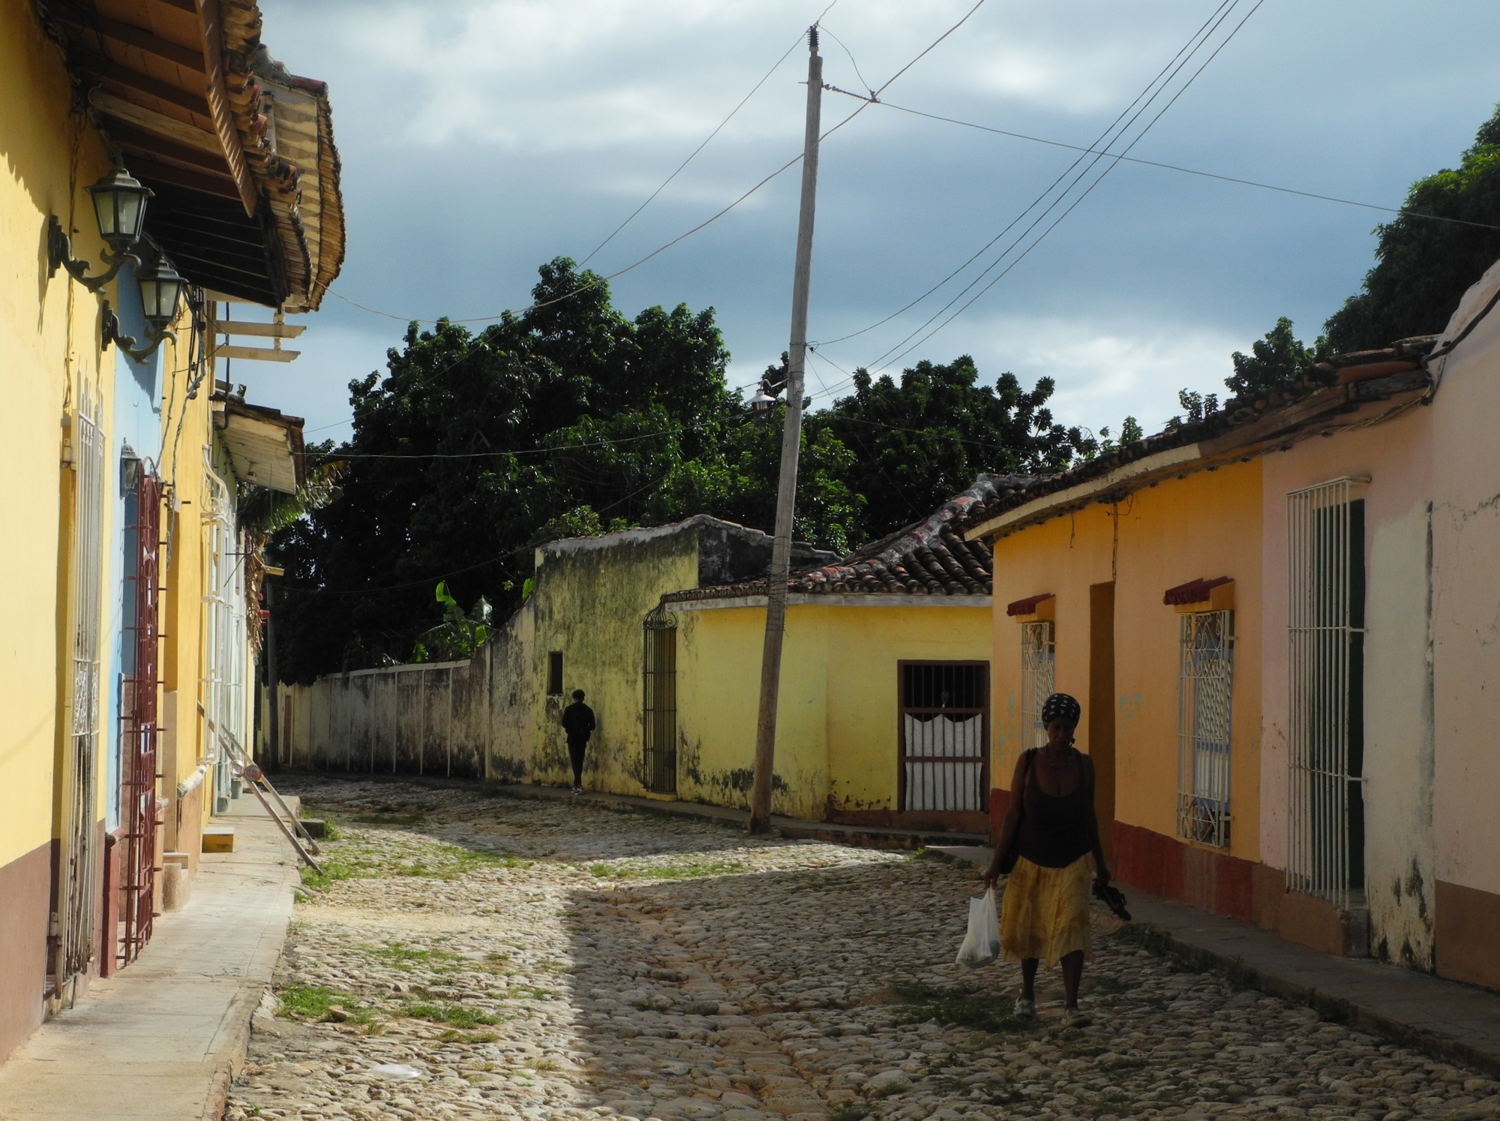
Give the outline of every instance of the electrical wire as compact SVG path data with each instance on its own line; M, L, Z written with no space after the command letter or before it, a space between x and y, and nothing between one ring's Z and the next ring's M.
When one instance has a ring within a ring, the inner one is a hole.
M832 345L862 335L894 319L919 304L959 275L1019 223L1051 194L1055 188L1083 162L1081 155L1066 168L1018 215L983 246L939 281L909 303L864 328L836 338L818 341L819 345ZM1170 80L1170 73L1187 52L1196 50L1200 40L1210 34L1217 18L1222 23L1222 13L1237 0L1221 0L1220 4L1167 62L1094 140L1090 146L1093 151L1106 142L1113 144L1118 137L1114 135L1131 112L1149 95L1153 98L1159 94L1158 85ZM833 87L828 87L833 91L858 98L862 96Z
M1002 129L906 107L882 100L878 105L915 116L1007 137L1081 153L1105 155L1118 161L1166 170L1286 194L1398 215L1492 230L1500 230L1500 226L1421 212L1403 208L1395 208L1201 170L1168 163L1123 155Z
M1101 161L1107 158L1111 160L1101 173L1073 200L1071 204L1007 266L966 302L929 332L896 353L894 346L871 365L893 364L932 338L987 292L1032 252L1104 179L1120 162L1114 153L1097 156L1069 186L1069 191ZM1186 91L1231 41L1266 0L1257 0L1248 12L1168 101L1135 136L1118 156L1127 155ZM955 297L914 332L895 346L900 347L940 316L1003 260L1068 194L1065 190L1006 250ZM1240 0L1232 0L1229 7L1215 25L1214 30L1227 19ZM1132 123L1151 105L1149 101L1132 119ZM1191 53L1173 73L1179 72L1191 59Z
M580 265L585 265L635 219L692 161L728 124L780 67L803 40L803 33L799 33L783 54L720 123L642 203L601 242L580 261ZM837 4L839 0L832 0L814 22L814 26L821 26L821 21Z
M534 303L517 311L509 310L493 315L462 318L447 318L447 322L458 324L497 322L509 315L522 315L563 302L637 269L683 241L710 226L802 160L804 153L799 151L795 156L767 175L730 203L703 221L630 264L607 275L599 276L574 290L549 300ZM902 76L973 16L987 0L978 0L961 18L903 66L875 91L877 96ZM441 320L399 316L363 305L329 289L339 299L362 310L403 322L436 323ZM864 103L843 119L820 135L820 144L860 115L873 102L863 98Z

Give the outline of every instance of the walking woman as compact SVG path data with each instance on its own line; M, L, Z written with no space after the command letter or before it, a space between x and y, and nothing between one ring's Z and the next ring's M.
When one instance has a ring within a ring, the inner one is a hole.
M1089 914L1090 879L1107 886L1110 877L1101 846L1094 804L1095 777L1092 760L1072 745L1082 709L1075 697L1059 693L1048 697L1040 714L1048 736L1047 746L1023 752L1014 770L1010 801L993 860L984 877L987 888L999 878L1007 852L1018 854L1005 889L1000 927L1003 958L1022 963L1023 991L1014 1011L1019 1019L1036 1019L1034 982L1039 963L1061 963L1065 998L1064 1023L1079 1027L1089 1023L1076 1004L1085 958L1092 957Z

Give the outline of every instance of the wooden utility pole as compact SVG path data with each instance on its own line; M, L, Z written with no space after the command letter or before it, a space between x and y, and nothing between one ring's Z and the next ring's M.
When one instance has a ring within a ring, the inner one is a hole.
M822 84L817 25L809 29L806 123L787 379L785 386L786 408L771 565L768 576L767 609L751 805L750 832L769 832L780 676L802 418L811 258L814 225Z

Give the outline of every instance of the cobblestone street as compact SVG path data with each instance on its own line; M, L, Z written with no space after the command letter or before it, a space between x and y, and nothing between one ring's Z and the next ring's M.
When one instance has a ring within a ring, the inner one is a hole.
M803 841L757 840L713 823L614 812L591 805L490 796L480 788L289 777L282 785L336 825L321 877L307 877L275 985L255 1019L248 1064L232 1088L227 1118L691 1118L729 1121L982 1118L1327 1117L1374 1119L1500 1117L1500 1084L1319 1018L1315 1012L1177 967L1142 948L1101 911L1082 1002L1094 1025L1064 1031L1057 974L1038 987L1043 1024L1028 1028L1009 1020L1019 969L1003 964L972 971L954 964L975 872L918 856Z

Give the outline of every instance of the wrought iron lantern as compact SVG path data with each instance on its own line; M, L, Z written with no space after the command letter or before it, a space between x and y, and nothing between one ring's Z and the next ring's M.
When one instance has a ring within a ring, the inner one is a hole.
M105 344L112 341L135 362L143 362L154 353L165 339L176 337L168 328L174 319L187 282L178 274L165 254L159 254L154 262L137 273L137 282L148 327L147 345L142 347L133 336L121 336L118 317L106 301L102 333Z
M97 183L87 188L91 196L100 233L108 246L101 259L107 270L95 276L89 276L90 263L72 256L71 241L62 223L55 215L49 216L48 232L50 276L60 267L91 291L98 292L117 275L127 261L140 265L140 258L132 251L142 234L147 201L154 193L131 176L124 168L118 166Z

